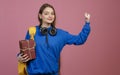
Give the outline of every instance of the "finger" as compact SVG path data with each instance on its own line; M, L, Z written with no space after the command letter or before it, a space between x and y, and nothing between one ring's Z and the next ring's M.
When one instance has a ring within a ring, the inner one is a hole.
M24 57L21 56L24 54L19 54L19 56L17 56L18 60L20 60Z
M24 60L21 56L18 60L20 62L24 62Z
M21 53L18 55L22 56L25 54Z
M28 58L23 62L26 62L30 60L30 58Z
M85 14L85 18L87 18L88 17L88 13L86 12Z
M24 58L28 56L29 55L25 54L21 56Z
M22 61L22 62L26 62L30 60L30 58L27 58Z
M19 60L17 61L22 62L22 57L20 56L16 58Z
M26 60L30 57L28 56L27 56L22 59Z
M86 19L90 19L90 14L89 13L85 13L85 17Z
M25 56L23 59L23 61L27 61L31 58L29 56Z

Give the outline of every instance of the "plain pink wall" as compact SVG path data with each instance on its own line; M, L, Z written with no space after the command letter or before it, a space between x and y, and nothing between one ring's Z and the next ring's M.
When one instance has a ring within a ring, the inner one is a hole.
M62 28L68 31L73 34L78 34L81 30L83 26L84 22L84 13L88 11L91 15L91 33L88 39L84 45L78 46L70 45L72 46L65 46L62 52L61 57L61 62L62 60L61 67L61 74L64 75L120 75L120 29L120 24L119 26L120 18L120 8L119 10L120 4L119 6L120 1L118 0L0 0L0 75L17 75L17 63L16 54L17 54L19 50L18 41L22 39L24 39L27 29L30 26L34 26L38 24L37 16L39 8L43 3L49 3L53 5L56 11L57 15L57 27Z

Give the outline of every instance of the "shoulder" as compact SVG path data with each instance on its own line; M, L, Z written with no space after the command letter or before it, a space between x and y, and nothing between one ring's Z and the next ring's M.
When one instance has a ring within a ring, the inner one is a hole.
M31 26L28 28L29 34L35 34L37 30L39 27L40 26Z
M32 26L28 27L28 30L35 30L39 29L39 25L34 25L36 26Z
M67 31L60 28L56 28L58 32L64 32L62 33L66 32L67 32Z
M57 33L61 35L65 35L69 33L69 32L63 29L57 28L55 29L57 29Z

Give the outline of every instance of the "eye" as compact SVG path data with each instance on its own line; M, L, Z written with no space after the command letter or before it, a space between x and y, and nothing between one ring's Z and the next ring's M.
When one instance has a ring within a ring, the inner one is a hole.
M51 15L55 15L52 11Z
M45 11L44 15L48 15L47 11L46 13Z

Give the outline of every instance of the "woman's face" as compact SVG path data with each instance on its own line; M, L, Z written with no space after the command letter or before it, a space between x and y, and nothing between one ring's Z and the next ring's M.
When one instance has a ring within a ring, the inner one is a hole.
M55 17L54 10L52 8L48 7L47 7L43 10L42 14L38 14L41 16L38 16L42 19L42 23L44 24L48 23L46 24L50 24L54 21Z

